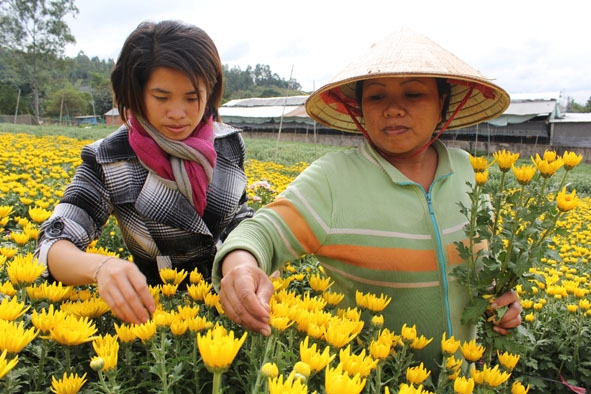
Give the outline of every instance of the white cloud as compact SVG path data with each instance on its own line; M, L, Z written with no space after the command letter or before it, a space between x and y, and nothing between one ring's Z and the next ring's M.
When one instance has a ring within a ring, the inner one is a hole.
M530 1L498 0L492 3L479 3L473 0L427 1L371 0L357 1L337 0L301 0L296 2L224 0L220 1L186 0L169 1L145 0L120 1L108 0L76 0L80 14L69 23L78 44L67 48L66 53L72 57L82 49L89 57L116 58L124 40L137 24L144 20L178 19L195 24L207 31L216 42L224 63L245 69L248 65L265 64L283 78L287 79L293 67L293 77L307 90L320 87L354 56L369 47L371 43L404 26L410 27L426 35L489 77L494 79L510 93L528 93L560 91L583 105L591 95L591 48L587 45L588 25L585 0L576 0L559 3L548 0Z

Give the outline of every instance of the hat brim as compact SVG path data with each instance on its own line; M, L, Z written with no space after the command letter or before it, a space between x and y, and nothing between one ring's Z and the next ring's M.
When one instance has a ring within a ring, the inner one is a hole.
M352 116L363 126L364 122L356 98L356 82L370 79L389 77L431 77L446 79L451 85L448 111L445 119L449 119L472 88L469 97L448 126L448 130L468 127L499 116L508 108L510 101L508 93L468 65L427 38L413 32L403 31L372 47L369 52L347 66L328 83L311 94L306 101L305 107L309 116L325 126L339 130L356 133L360 132ZM337 95L339 100L328 99ZM347 109L343 103L350 104Z

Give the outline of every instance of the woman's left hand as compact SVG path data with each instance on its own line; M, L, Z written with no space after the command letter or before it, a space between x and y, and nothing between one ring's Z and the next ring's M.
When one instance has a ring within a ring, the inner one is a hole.
M500 320L495 320L493 330L501 335L505 335L509 334L510 330L519 326L522 322L521 315L522 310L518 294L513 289L496 298L494 302L491 304L491 308L494 309L505 307L509 307L508 308Z

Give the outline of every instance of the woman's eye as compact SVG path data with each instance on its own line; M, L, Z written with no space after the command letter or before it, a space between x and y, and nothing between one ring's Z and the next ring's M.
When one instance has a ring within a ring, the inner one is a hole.
M368 95L366 99L370 101L375 101L380 99L383 98L383 95L379 94L374 94L372 95Z
M167 97L161 96L152 96L158 101L164 101L168 98Z
M422 96L422 93L406 93L406 96L410 98L418 98Z

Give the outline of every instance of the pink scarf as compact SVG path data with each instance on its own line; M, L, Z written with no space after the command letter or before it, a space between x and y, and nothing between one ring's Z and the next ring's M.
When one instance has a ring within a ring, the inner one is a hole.
M129 141L132 148L144 166L163 179L175 181L179 185L179 189L192 203L198 213L202 216L206 205L206 195L208 186L211 181L217 155L213 144L214 138L213 122L211 118L200 123L189 137L182 141L172 140L164 136L143 118L130 117ZM175 171L171 161L176 159L181 161L180 171Z

